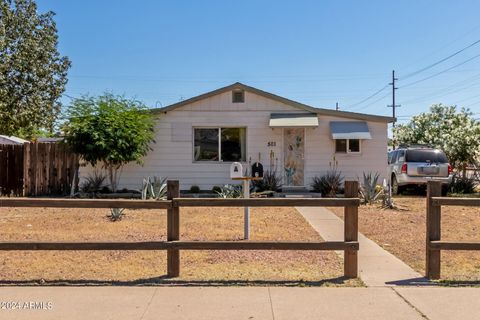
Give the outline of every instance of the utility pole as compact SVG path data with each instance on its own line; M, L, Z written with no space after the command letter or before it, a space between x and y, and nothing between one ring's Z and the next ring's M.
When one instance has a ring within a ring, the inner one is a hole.
M395 138L393 128L394 130L395 126L396 120L395 121L396 115L396 107L400 107L400 105L396 105L395 100L395 90L399 89L396 87L395 86L395 81L399 79L395 78L395 70L392 70L392 82L388 84L391 85L392 85L392 105L388 105L388 107L392 107L392 115L394 119L392 125L392 138L393 150L395 150Z
M336 103L336 111L340 110L339 109L339 105L337 101Z

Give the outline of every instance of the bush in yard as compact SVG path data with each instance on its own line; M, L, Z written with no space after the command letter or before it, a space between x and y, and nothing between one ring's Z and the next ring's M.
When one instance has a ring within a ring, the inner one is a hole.
M315 192L321 193L324 197L334 197L340 192L342 184L344 179L340 171L333 169L328 171L325 175L321 176L317 176L313 177L311 186Z
M82 159L93 166L100 162L107 171L112 191L116 192L121 169L124 165L130 162L142 163L142 158L151 150L150 143L154 142L154 118L141 102L127 99L122 96L116 96L109 93L96 97L86 96L73 100L67 111L68 120L64 126L65 141L74 152L80 155Z
M105 183L106 177L103 173L95 170L92 174L88 175L82 183L80 187L80 190L85 193L92 194L94 194L98 192L103 192L105 187L106 187Z
M200 193L200 190L199 186L196 185L192 185L190 188L190 193Z
M281 183L281 176L277 174L276 170L267 170L264 172L263 179L261 180L253 180L253 188L254 186L257 192L270 191L276 191L280 189Z
M455 174L449 187L449 191L452 193L468 194L475 193L478 183L475 179L474 177L463 177L456 174Z

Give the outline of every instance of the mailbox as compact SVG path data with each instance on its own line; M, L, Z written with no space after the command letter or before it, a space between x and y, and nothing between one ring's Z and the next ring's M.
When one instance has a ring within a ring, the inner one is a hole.
M263 169L263 165L261 163L257 162L255 162L252 166L252 177L263 177L264 170Z
M233 162L230 167L230 178L239 178L243 177L243 168L241 163L237 162Z

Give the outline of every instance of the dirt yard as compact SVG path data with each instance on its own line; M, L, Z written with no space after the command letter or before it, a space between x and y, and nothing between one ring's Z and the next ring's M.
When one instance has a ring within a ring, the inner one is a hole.
M174 283L240 283L249 284L262 283L286 285L336 285L340 284L359 285L359 280L342 281L343 264L334 252L322 251L315 252L273 251L181 251L181 277ZM4 283L14 282L57 283L61 282L80 283L96 283L111 282L119 284L154 283L172 283L171 279L165 279L166 267L166 251L84 251L70 252L50 251L22 252L0 252L0 280ZM108 209L0 208L0 241L133 241L166 240L166 210L126 210L126 215L121 221L112 222L107 219ZM181 208L181 240L240 240L243 234L243 208ZM294 208L251 208L251 235L253 240L280 240L319 241L320 237Z
M397 197L394 201L402 210L383 210L375 206L361 206L359 210L359 231L398 257L420 273L424 274L425 268L425 234L426 230L425 213L426 199L422 197ZM442 206L442 240L461 241L480 241L480 208L468 207L456 207ZM442 267L441 271L442 279L465 281L480 281L480 252L470 251L441 251ZM342 218L344 209L337 208L329 208Z

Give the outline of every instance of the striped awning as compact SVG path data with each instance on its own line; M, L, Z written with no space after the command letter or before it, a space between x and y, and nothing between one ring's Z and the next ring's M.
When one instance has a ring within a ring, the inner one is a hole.
M330 130L332 139L372 139L371 135L369 131L368 126L366 122L358 121L331 121L330 124Z

